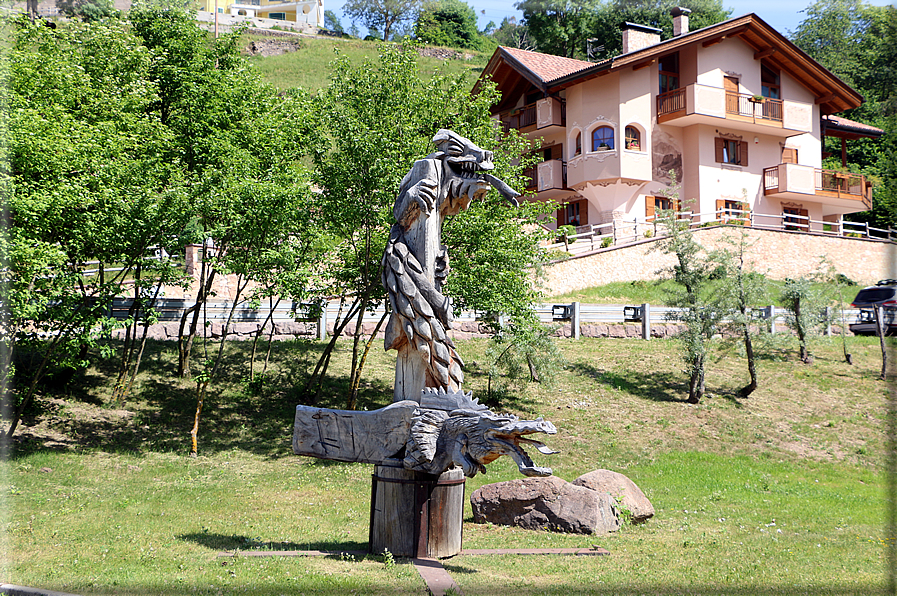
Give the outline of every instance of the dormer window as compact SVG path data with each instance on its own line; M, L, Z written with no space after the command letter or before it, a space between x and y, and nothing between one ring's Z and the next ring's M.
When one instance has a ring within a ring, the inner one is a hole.
M780 74L765 64L761 64L761 93L763 97L774 99L781 99L780 80Z

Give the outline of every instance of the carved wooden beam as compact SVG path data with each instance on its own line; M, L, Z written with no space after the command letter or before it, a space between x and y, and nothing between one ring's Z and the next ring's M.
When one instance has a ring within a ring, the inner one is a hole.
M756 52L755 52L753 56L754 60L759 60L763 58L767 57L775 53L776 53L777 49L772 47L768 47L764 49Z
M642 61L637 63L633 65L633 72L647 67L655 63L657 59L651 59Z
M815 104L818 105L830 102L836 98L836 94L828 94L828 95L821 97L817 97L815 100Z

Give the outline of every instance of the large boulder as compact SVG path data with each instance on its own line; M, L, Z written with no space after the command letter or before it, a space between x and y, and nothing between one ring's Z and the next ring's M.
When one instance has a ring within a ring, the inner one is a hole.
M601 493L607 493L619 503L623 509L628 510L631 514L631 523L641 523L652 517L655 513L653 506L636 484L623 474L603 469L599 469L583 475L573 481L573 485L583 487Z
M490 522L495 524L516 526L536 530L549 530L569 533L602 534L617 531L621 524L616 505L610 495L589 490L572 484L554 476L544 477L533 477L486 485L473 492L471 499L474 521L478 523Z

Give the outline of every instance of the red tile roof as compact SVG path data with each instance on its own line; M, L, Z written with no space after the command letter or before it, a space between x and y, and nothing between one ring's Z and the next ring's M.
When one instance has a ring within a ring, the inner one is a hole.
M834 115L828 115L823 118L827 121L827 128L837 129L864 134L874 137L880 136L884 134L884 130L875 127L870 125Z
M501 48L537 76L547 83L554 80L580 71L596 65L590 62L507 47Z

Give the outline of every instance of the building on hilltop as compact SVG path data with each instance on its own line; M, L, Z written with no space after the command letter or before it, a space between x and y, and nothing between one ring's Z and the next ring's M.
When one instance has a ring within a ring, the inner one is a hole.
M321 0L303 0L295 1L267 0L247 0L234 2L230 0L204 0L203 12L234 17L243 17L247 19L266 19L296 23L316 32L323 20Z
M692 211L695 221L739 219L755 226L841 234L842 215L871 209L871 184L860 175L822 169L823 136L835 136L843 140L881 136L884 131L833 115L859 106L864 98L753 13L690 32L687 9L674 9L674 37L660 42L660 30L632 23L624 24L622 55L595 63L504 47L497 48L473 91L486 79L494 80L503 97L492 113L507 128L516 128L532 139L542 138L541 161L531 171L530 197L534 200L553 199L563 204L553 225L591 226L613 222L650 222L661 207ZM674 176L680 186L680 203L668 198Z

